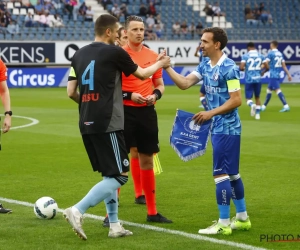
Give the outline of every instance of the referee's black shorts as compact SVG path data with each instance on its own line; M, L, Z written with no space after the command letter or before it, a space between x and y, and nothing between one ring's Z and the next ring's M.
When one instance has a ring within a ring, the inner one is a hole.
M102 173L102 176L117 176L124 172L129 172L129 164L128 155L126 149L123 131L117 131L116 132L93 134L86 134L82 135L82 139L84 144L92 166L93 170Z
M125 140L128 153L130 152L130 147L137 147L139 153L151 154L160 152L159 151L158 129L157 114L154 105L150 106L140 107L124 106L125 119L124 130Z

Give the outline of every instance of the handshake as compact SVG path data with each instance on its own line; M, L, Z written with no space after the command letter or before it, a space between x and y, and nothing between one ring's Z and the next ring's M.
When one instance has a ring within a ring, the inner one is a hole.
M158 56L156 60L160 62L161 64L161 68L162 68L166 69L170 67L174 67L175 62L173 60L172 61L170 57L166 55L166 50L163 50Z

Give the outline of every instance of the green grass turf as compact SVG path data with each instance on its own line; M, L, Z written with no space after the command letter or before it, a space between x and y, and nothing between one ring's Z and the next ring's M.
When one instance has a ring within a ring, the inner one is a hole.
M0 196L6 198L34 203L40 196L52 196L62 209L72 205L84 196L95 183L101 180L101 175L92 172L77 126L78 114L76 104L69 99L64 88L56 89L11 89L12 109L15 115L30 117L40 120L39 125L13 130L2 136L0 187ZM259 240L261 235L284 234L300 235L299 224L299 203L298 191L300 175L299 170L300 157L298 144L300 140L299 132L300 124L300 85L283 85L282 89L291 108L289 113L278 113L282 106L277 96L274 93L266 111L261 114L261 120L257 121L250 117L250 109L244 101L239 110L242 122L242 138L240 172L244 182L247 207L253 227L249 232L235 232L230 236L210 236L213 238L271 249L300 249L300 242L289 242L271 243ZM185 163L181 161L169 144L169 137L177 108L191 112L199 112L199 86L183 91L173 86L168 86L163 97L156 105L159 119L160 139L161 151L159 155L163 171L157 178L157 210L175 222L173 224L156 226L197 235L199 229L211 225L211 221L219 218L215 200L215 186L212 176L212 152L210 142L206 155ZM0 214L0 249L165 249L236 249L232 247L131 226L124 225L135 233L132 237L113 239L107 237L108 230L99 221L87 218L84 225L84 229L88 237L88 242L82 242L74 235L69 226L62 218L61 212L52 221L44 221L36 218L31 207L3 202L5 206L14 210L11 215ZM131 178L121 191L119 214L120 219L136 223L146 224L146 210L144 206L134 204L133 186ZM105 204L90 209L88 213L105 216ZM15 117L12 121L14 126L26 125L30 120ZM266 87L264 84L262 94L264 100ZM232 203L231 215L234 216L234 207Z

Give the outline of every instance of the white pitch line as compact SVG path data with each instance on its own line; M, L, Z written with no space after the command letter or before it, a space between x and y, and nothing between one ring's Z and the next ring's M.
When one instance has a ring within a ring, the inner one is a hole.
M20 116L13 115L13 118L19 118L26 119L32 121L31 123L19 126L11 127L10 130L16 129L23 128L35 125L39 123L39 120L35 119L30 117ZM0 115L0 116L4 116L2 115Z
M215 243L217 244L230 246L243 249L252 250L267 250L267 249L241 243L237 243L229 241L212 238L195 234L187 233L182 231L172 230L154 226L144 224L140 224L121 220L123 224L144 229L153 231L166 233L174 235L177 235L196 240L205 241ZM8 203L16 204L30 207L34 207L34 204L27 202L10 199L2 197L0 197L0 200L4 201ZM91 214L84 214L84 217L86 217L101 221L105 218L104 217ZM59 210L57 211L62 213L65 209L57 209Z

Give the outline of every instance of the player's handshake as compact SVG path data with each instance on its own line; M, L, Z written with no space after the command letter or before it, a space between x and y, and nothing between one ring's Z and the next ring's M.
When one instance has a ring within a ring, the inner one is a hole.
M165 69L170 67L171 65L171 60L169 56L164 56L159 59L159 60L162 64L162 65L161 67Z
M166 55L166 50L163 50L158 56L156 60L159 61L161 61L163 63L162 68L166 69L167 68L171 66L171 61L170 57Z

